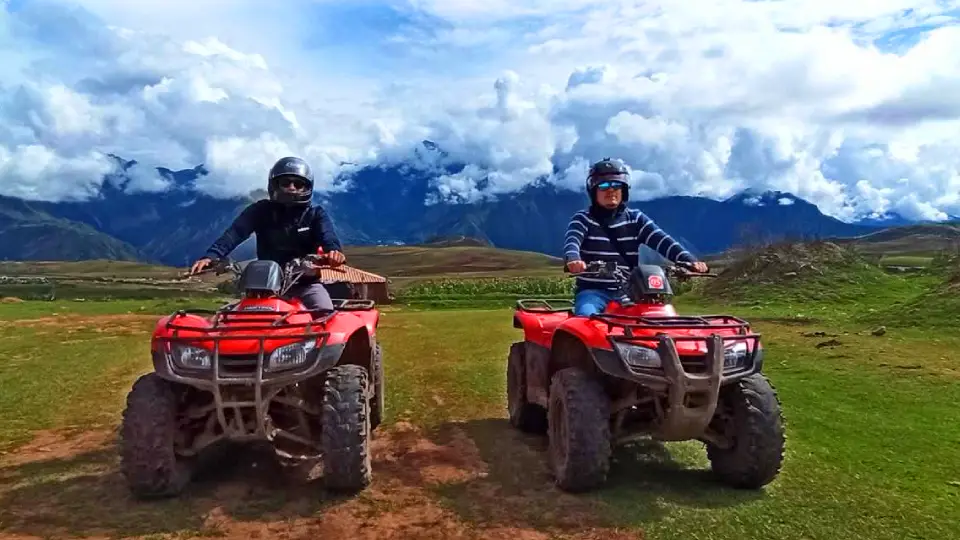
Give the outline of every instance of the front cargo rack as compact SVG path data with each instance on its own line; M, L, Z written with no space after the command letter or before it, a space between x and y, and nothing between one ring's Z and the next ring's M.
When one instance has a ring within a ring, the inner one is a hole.
M599 321L606 324L608 332L614 328L623 328L625 337L633 337L633 331L694 330L703 329L736 330L742 336L746 336L750 331L750 325L747 321L731 315L673 316L638 316L602 313L590 315L590 319Z

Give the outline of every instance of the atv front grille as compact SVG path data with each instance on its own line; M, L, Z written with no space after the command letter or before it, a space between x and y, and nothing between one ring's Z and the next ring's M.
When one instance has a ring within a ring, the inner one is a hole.
M707 373L707 354L701 355L684 355L679 357L683 369L686 373L699 374Z
M218 359L220 371L220 375L224 377L252 377L256 375L257 369L257 354L250 355L220 355Z
M161 350L155 352L155 365L172 380L205 389L212 393L220 426L233 437L275 437L286 433L266 424L266 409L282 387L313 373L317 373L334 365L343 346L326 347L331 334L323 329L324 325L336 312L325 310L280 312L275 310L251 312L244 312L229 308L215 311L210 327L189 326L177 323L183 315L207 313L203 310L178 311L165 325L172 335L156 339ZM277 342L287 344L315 341L314 351L309 352L305 362L294 367L271 369L268 365L271 352L278 347ZM168 350L174 345L186 345L207 349L211 357L210 367L205 369L183 367L175 364ZM238 355L221 354L224 342L255 342L254 353ZM251 428L242 423L236 425L228 421L227 413L240 415L243 410L251 412L257 423ZM290 315L310 313L316 317L311 322L289 323ZM238 388L249 389L239 394L235 392ZM242 398L238 396L248 393L250 397Z

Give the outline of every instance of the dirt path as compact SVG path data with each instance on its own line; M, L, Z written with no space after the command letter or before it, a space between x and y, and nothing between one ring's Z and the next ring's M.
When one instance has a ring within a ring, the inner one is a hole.
M315 479L295 479L279 470L269 458L251 451L236 455L235 461L199 480L178 500L145 503L131 500L118 472L114 431L67 432L59 431L40 432L32 442L0 458L0 539L55 538L195 538L199 537L297 539L489 539L532 540L566 538L618 540L643 538L640 534L603 527L590 500L563 494L551 486L542 464L542 450L532 441L507 429L505 421L488 420L474 424L449 424L428 435L411 424L402 423L377 431L374 447L374 484L355 498L330 498Z

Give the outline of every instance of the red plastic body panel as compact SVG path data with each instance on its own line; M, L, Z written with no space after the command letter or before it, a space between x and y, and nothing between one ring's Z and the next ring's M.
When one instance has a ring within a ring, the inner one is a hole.
M269 354L276 348L302 340L305 332L329 332L326 345L344 344L358 329L365 327L371 337L375 336L380 313L376 309L357 311L340 311L327 319L314 321L311 313L296 313L307 309L298 299L288 300L275 298L244 298L233 308L233 312L220 317L219 324L214 328L214 318L195 314L174 314L158 319L153 335L152 350L159 351L158 339L197 338L223 336L232 336L229 340L220 340L219 351L221 355L255 355L261 350L259 337L267 333L270 337L264 339L264 353ZM214 340L198 339L190 344L213 351ZM264 331L264 326L272 323L289 312L295 312L274 328ZM252 339L239 339L245 334L250 335Z
M556 332L560 330L568 333L579 339L587 348L613 350L607 336L623 336L626 328L616 325L609 325L604 321L582 316L574 316L567 312L542 312L517 310L515 316L523 329L525 340L550 349ZM721 321L717 320L717 324L706 324L690 328L669 328L634 329L632 343L656 348L658 342L655 334L666 333L672 337L691 336L709 337L712 333L724 336L739 335L738 329L718 327ZM630 317L675 317L679 315L671 304L639 304L625 307L617 302L611 302L603 313L607 315L622 315ZM707 353L707 340L678 340L675 344L679 355L702 355ZM744 342L751 352L754 346L754 341L745 339ZM643 324L642 322L625 320L617 322ZM644 340L644 336L649 336L650 340Z

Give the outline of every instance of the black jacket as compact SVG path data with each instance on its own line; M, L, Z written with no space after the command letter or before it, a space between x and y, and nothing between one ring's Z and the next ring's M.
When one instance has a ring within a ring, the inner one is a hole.
M226 231L207 250L206 257L220 260L231 252L252 234L256 234L256 248L257 258L263 260L273 260L282 266L294 258L316 253L318 246L326 252L343 250L335 230L332 220L321 206L295 207L281 205L267 200L260 200L246 207Z

